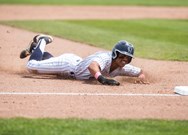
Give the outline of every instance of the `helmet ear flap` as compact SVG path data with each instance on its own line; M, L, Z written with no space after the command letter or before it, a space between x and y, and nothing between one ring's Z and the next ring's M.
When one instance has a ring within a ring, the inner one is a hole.
M112 54L112 59L116 59L117 57L117 53L115 49L113 49Z

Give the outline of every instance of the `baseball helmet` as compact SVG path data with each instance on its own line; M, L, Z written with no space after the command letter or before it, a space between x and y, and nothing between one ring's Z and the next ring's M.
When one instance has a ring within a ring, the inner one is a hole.
M117 52L118 52L125 55L130 57L129 64L131 61L134 56L133 57L134 53L134 46L130 43L124 40L123 40L119 41L119 42L115 44L114 48L112 50L112 59L116 59L117 57Z

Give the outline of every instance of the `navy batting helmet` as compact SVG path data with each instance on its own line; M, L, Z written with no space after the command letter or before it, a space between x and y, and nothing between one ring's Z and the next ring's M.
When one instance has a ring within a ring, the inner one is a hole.
M112 59L118 58L117 57L117 52L118 52L125 55L130 57L130 59L129 63L130 63L132 59L134 56L133 57L134 53L134 46L128 42L123 40L120 41L116 44L115 45L113 49L112 50Z

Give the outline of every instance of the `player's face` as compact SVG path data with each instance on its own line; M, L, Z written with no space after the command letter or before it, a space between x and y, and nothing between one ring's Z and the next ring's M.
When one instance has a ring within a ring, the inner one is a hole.
M129 58L131 57L121 54L120 53L116 59L116 63L117 63L119 67L123 67L127 64L129 63Z

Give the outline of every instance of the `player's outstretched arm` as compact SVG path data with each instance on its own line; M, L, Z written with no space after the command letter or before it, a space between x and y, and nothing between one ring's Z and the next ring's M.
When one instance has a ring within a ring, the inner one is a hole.
M100 71L100 67L98 63L94 61L94 62L91 63L88 68L90 72L101 84L106 85L111 85L115 86L116 85L117 86L121 84L115 80L106 78L102 75Z

